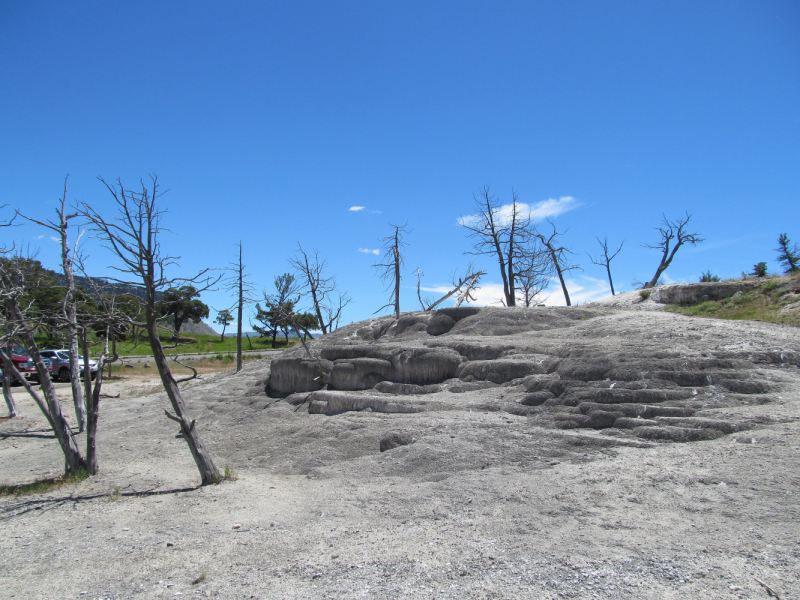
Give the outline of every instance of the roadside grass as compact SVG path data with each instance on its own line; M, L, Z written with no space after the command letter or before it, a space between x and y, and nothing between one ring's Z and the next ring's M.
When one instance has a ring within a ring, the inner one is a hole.
M165 352L169 355L196 353L216 353L237 352L236 337L226 337L221 340L219 336L203 335L193 335L180 336L184 340L191 341L172 348L165 348ZM132 341L118 342L117 351L122 356L147 356L152 354L149 344L145 338L135 345ZM261 338L250 336L250 342L244 337L242 341L243 350L248 351L252 350L267 351L273 350L270 338ZM283 337L279 336L276 340L275 350L285 349L297 343L297 339L290 337L288 347ZM164 332L159 337L164 346L172 346L174 342L170 333Z
M89 470L82 470L78 472L70 475L57 478L50 478L41 480L26 484L14 485L0 485L0 497L7 496L21 496L46 493L60 488L67 485L77 483L89 477L90 475Z
M171 332L163 329L159 336L167 355L183 355L191 353L220 353L237 352L236 337L225 337L222 341L218 335L181 335L181 344L176 347L167 347L175 344ZM290 337L288 347L284 337L280 336L276 339L276 345L273 349L271 337L261 338L251 335L249 340L243 336L242 345L243 351L263 351L280 350L293 346L298 342L297 338ZM136 344L133 340L117 341L117 351L120 356L150 356L152 352L147 338L140 338ZM41 349L62 346L43 337L36 340ZM90 349L91 354L96 356L101 346L98 340L94 340Z
M799 301L800 287L800 277L794 276L788 279L766 281L756 290L746 292L739 296L716 301L706 301L692 306L668 305L666 310L680 314L692 316L733 320L756 320L800 326L800 310L782 311L785 306Z

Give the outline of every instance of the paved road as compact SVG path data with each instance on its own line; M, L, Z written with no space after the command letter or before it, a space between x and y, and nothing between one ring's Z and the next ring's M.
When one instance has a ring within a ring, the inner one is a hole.
M195 359L206 357L212 357L218 354L235 356L237 352L208 353L191 353L178 355L180 360L184 360L188 358ZM281 353L284 350L254 350L252 351L243 351L243 356L254 355L268 356ZM151 362L154 360L152 356L137 356L135 357L125 357L122 363L136 363ZM58 387L70 386L69 382L64 383L53 380L53 383ZM39 388L38 384L31 382L35 388ZM115 362L113 366L119 366L120 362Z
M209 353L193 353L179 354L179 360L183 360L188 358L197 359L207 357L213 357L219 354L226 356L236 356L236 351L231 352ZM243 351L243 356L247 356L258 355L265 356L277 354L283 352L283 350L254 350L252 351ZM132 363L153 362L153 356L136 356L134 357L125 357L122 359L124 363ZM113 363L116 365L120 363Z

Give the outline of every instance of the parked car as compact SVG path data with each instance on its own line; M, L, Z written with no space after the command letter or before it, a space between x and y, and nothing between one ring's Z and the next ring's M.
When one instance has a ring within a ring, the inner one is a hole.
M9 356L17 369L26 379L38 382L39 378L35 365L28 352L24 347L15 344L10 346L10 355L8 346L0 346L0 351ZM52 364L50 360L42 354L43 362L48 369L52 374Z
M66 382L70 381L69 362L71 352L67 349L61 349L57 350L46 350L39 352L43 358L48 358L51 362L51 374L56 381ZM98 365L96 361L89 360L89 368L90 376L93 380L97 374ZM82 355L78 355L78 366L81 377L83 377L84 367L84 360Z

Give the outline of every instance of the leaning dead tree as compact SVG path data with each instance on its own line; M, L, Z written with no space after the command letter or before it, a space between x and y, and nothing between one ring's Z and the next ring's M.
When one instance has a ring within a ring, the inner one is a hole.
M645 247L661 251L661 258L653 278L645 284L643 288L651 288L655 286L662 274L670 265L679 249L686 244L695 245L705 240L696 233L687 232L687 228L692 216L686 213L685 217L672 221L667 220L662 214L663 221L661 226L654 228L660 233L661 239L656 245L646 245Z
M477 214L461 218L458 223L469 231L469 237L474 239L474 251L469 254L493 256L496 260L502 279L505 305L511 307L516 306L516 284L523 270L522 266L526 261L530 248L530 243L535 231L531 220L529 206L519 202L519 194L513 190L511 204L503 205L491 192L487 185L479 192L479 196L475 198Z
M478 289L478 283L480 279L486 273L483 271L476 271L471 263L467 269L467 273L464 277L459 277L454 273L452 277L452 282L453 288L447 293L435 301L431 301L422 297L421 292L421 278L423 274L421 269L417 269L418 280L417 283L417 291L418 299L422 308L426 312L432 310L451 297L456 296L455 306L458 307L464 302L474 301L475 299L471 294L474 290Z
M9 413L9 417L13 418L18 416L16 405L10 388L11 378L10 372L3 366L2 383L3 394ZM9 221L0 221L0 229L13 226L14 216ZM11 250L2 246L0 249L0 260L4 259ZM8 205L2 205L0 209L4 209ZM10 348L10 342L5 345Z
M394 307L395 319L400 317L400 292L401 272L404 265L402 250L405 246L403 236L409 233L405 226L391 225L392 234L382 239L385 252L382 263L378 263L373 265L379 272L381 279L387 283L387 291L390 291L390 301L375 312L379 312L385 308Z
M4 367L2 377L2 384L3 394L9 413L9 418L14 418L18 416L18 412L16 406L10 387L10 375Z
M336 277L328 274L326 261L321 259L317 251L311 254L304 250L298 242L298 252L288 260L290 266L296 270L299 289L302 295L310 298L320 329L324 335L337 328L343 309L352 301L348 294L339 292Z
M81 203L82 213L105 244L117 257L122 265L112 267L123 275L119 278L109 278L113 281L142 288L145 293L144 307L146 328L155 363L165 390L169 398L174 414L165 410L167 417L178 423L199 471L202 485L220 482L221 476L199 434L195 420L190 418L177 381L172 375L168 361L160 341L157 321L156 294L159 290L181 284L202 282L203 290L214 284L207 278L208 268L192 278L168 278L165 271L176 264L179 257L168 255L162 252L158 235L163 231L161 223L165 211L159 208L157 201L161 194L156 177L152 175L150 188L141 180L139 190L126 189L119 179L114 186L99 178L111 195L117 207L117 216L112 219L106 219L86 203Z
M39 395L14 365L7 353L1 352L4 372L10 373L13 378L19 380L36 403L48 421L60 445L65 458L65 474L70 475L78 473L87 467L70 427L63 415L56 391L40 353L35 338L35 323L28 314L30 303L23 303L26 292L37 282L27 281L25 269L20 268L20 263L7 255L11 252L6 252L0 261L0 299L2 303L6 332L6 344L10 349L12 340L19 339L25 343L35 367L43 397Z
M43 221L31 218L16 210L18 215L27 220L55 232L60 241L61 251L61 260L65 283L65 294L62 307L63 317L66 323L69 354L69 370L73 401L79 432L84 432L86 425L86 404L80 383L78 357L78 337L76 287L74 277L74 260L81 235L80 231L76 237L74 248L70 248L68 237L68 230L69 222L78 216L77 212L68 213L66 204L67 196L67 176L64 181L63 193L59 205L55 210L57 219Z
M560 245L557 238L566 232L558 232L555 225L552 221L548 220L553 232L548 238L537 231L536 236L547 251L554 269L561 285L567 307L572 305L565 280L565 274L571 270L580 269L580 265L571 264L567 255L574 254L570 249Z
M604 254L596 258L589 255L590 260L593 264L604 267L606 270L612 295L615 295L610 265L611 261L618 255L624 244L624 240L615 251L610 251L609 248L607 236L601 241L598 237L596 239Z

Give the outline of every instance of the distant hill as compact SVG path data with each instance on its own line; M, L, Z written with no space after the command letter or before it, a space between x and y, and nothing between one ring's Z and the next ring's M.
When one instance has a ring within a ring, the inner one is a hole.
M218 336L220 334L203 321L196 323L190 321L182 324L180 334L183 335L213 335Z
M76 286L81 288L89 292L93 292L92 283L103 294L112 294L117 295L130 294L143 299L145 298L145 291L142 287L111 282L103 278L76 276L74 277ZM59 286L66 286L66 281L65 276L61 272L52 271L57 281ZM161 292L156 292L156 301L159 301L164 294Z

